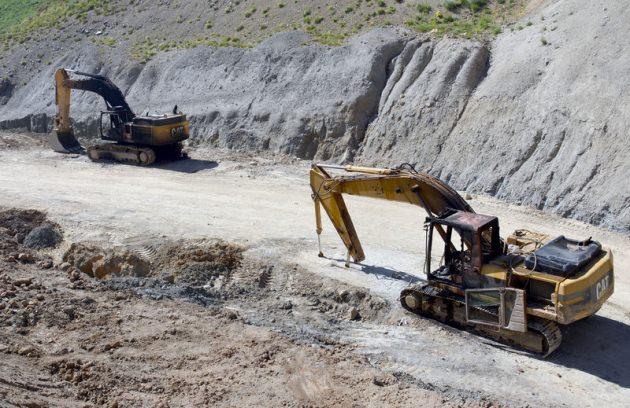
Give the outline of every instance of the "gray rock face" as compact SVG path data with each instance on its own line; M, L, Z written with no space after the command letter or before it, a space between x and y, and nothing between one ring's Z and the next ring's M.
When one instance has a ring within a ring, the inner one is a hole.
M139 114L171 111L176 104L187 114L191 122L191 145L209 144L214 146L245 149L268 149L305 158L351 160L359 146L369 122L377 114L379 98L387 80L390 61L400 53L406 42L405 32L397 29L378 29L353 39L340 48L303 44L309 39L304 33L294 32L277 35L253 49L199 47L194 49L159 54L145 66L137 65L125 66L123 56L104 56L92 47L71 52L54 65L107 75L125 92L129 104ZM4 109L0 109L1 127L24 125L26 115L44 112L50 122L55 112L53 78L54 68L47 68L25 87L20 89ZM74 91L71 115L77 135L94 137L97 133L98 112L103 109L103 103L97 95ZM29 117L25 126L30 130L39 131L45 129L39 117L35 124ZM111 59L121 64L104 62Z
M37 131L48 131L54 110L52 76L56 65L106 74L127 93L127 99L137 113L170 111L176 103L191 118L191 144L254 150L267 149L310 159L390 166L408 162L443 179L459 189L480 192L620 230L630 231L630 134L630 92L630 42L617 40L630 37L630 10L620 1L587 2L567 0L550 2L524 18L533 24L500 35L490 48L470 40L422 40L400 29L379 29L352 39L342 48L305 44L307 36L296 32L281 34L252 49L202 47L160 54L145 66L128 62L124 56L107 54L91 46L70 52L23 87L13 91L6 105L0 107L0 127L25 127ZM72 111L77 134L96 137L98 113L104 105L95 95L76 93Z
M302 46L307 39L306 35L295 32L279 35L265 42L253 50L200 48L177 53L166 53L152 60L142 72L129 92L129 100L136 105L143 99L161 103L155 107L159 110L170 110L177 102L191 119L193 144L210 144L223 147L253 149L268 149L307 158L350 160L359 145L369 121L376 113L381 91L387 79L387 65L403 48L405 40L393 30L376 30L368 34L355 38L346 46L330 48L318 45Z
M405 49L393 62L392 72L381 95L377 117L371 124L359 153L359 159L363 162L382 165L386 164L395 165L405 161L416 164L425 171L430 171L444 144L457 124L466 107L470 96L484 76L487 69L489 53L485 47L475 42L465 41L445 40L438 43L415 40L407 43Z
M7 78L0 78L0 106L6 104L10 98L11 98L13 89L13 85L9 79Z
M603 2L557 1L527 17L536 24L500 36L494 43L487 73L484 68L488 54L477 45L445 41L417 46L410 42L396 62L396 66L381 99L378 117L369 127L358 157L362 162L391 165L406 161L445 180L458 189L487 193L505 199L617 229L630 231L630 126L630 95L629 91L630 42L616 40L630 35L630 10L619 2L609 1Z

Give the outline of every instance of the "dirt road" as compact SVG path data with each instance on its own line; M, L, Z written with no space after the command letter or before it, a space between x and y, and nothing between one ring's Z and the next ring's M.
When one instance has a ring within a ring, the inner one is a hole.
M307 180L308 163L275 157L252 157L220 151L195 151L190 160L149 168L91 163L83 156L64 156L36 147L16 147L0 151L0 206L43 209L66 230L66 242L91 241L106 245L130 245L142 247L167 238L218 238L244 244L250 253L271 260L294 262L309 272L365 288L395 303L399 290L409 282L424 278L420 272L423 258L422 210L408 206L351 198L348 204L367 254L367 262L343 268L344 249L329 223L324 226L323 245L326 258L318 258L312 207ZM439 388L491 395L506 404L589 406L623 406L630 398L630 314L629 237L482 197L474 197L471 204L477 212L499 215L504 235L519 227L575 237L593 236L614 250L616 270L615 295L596 316L567 328L562 348L547 360L541 360L509 350L487 340L399 312L389 322L357 322L338 333L339 339L356 344L358 353L365 354L372 364L392 372L401 372Z

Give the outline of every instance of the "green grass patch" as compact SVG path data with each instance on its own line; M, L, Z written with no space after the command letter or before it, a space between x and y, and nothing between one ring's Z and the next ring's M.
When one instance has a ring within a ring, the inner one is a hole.
M22 43L30 38L35 32L60 28L72 21L86 22L90 13L96 15L113 15L117 10L111 2L100 0L86 0L64 1L59 0L44 2L25 0L30 6L25 7L21 14L12 13L10 17L2 16L9 21L0 35L0 40L6 43ZM14 0L0 0L11 10L17 10L15 3L21 4L25 3Z
M430 4L424 3L419 3L416 7L418 12L424 14L428 14L432 11L432 7Z
M37 12L40 5L44 3L44 0L0 0L0 34L4 34L27 18L33 16Z
M131 48L131 56L135 59L143 62L147 62L160 52L164 52L173 50L190 49L202 46L221 47L250 48L254 45L248 43L236 36L226 36L214 34L212 38L207 37L203 38L202 37L191 39L166 41L155 39L146 38L145 40L135 43Z

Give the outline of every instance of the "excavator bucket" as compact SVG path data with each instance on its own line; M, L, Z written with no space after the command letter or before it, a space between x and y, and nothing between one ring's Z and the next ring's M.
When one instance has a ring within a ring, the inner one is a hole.
M55 152L64 153L81 153L85 151L73 134L73 132L61 132L54 130L47 137L49 145Z
M73 72L65 69L61 68L55 72L55 103L58 109L57 115L55 116L53 130L48 136L48 142L50 146L55 152L64 153L82 153L84 150L74 135L70 120L70 108L71 86L68 85L69 77L68 72Z

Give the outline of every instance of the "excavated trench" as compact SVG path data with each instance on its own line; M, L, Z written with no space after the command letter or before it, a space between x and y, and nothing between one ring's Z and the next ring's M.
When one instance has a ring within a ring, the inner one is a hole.
M368 290L351 287L338 282L316 277L295 265L272 263L249 256L244 247L220 241L214 242L186 240L182 241L154 243L134 248L117 247L108 249L92 244L73 244L64 255L62 266L74 280L78 272L101 280L101 284L108 289L132 293L155 300L180 299L213 308L227 308L234 318L242 319L249 324L267 327L287 335L296 341L326 345L335 345L347 330L349 321L360 321L372 323L388 321L391 309L389 302L370 294Z
M0 212L0 256L12 262L34 264L46 269L55 268L79 285L82 280L89 279L104 289L125 292L155 300L180 299L213 308L229 309L235 318L242 318L251 324L269 327L300 341L316 342L328 345L336 343L348 322L355 321L374 323L388 321L391 309L388 302L364 289L354 287L329 279L314 276L297 265L284 263L276 263L249 255L243 246L222 241L192 240L169 241L165 240L150 242L142 245L107 247L94 243L72 243L64 253L60 262L55 264L53 251L63 239L63 231L58 225L48 220L45 213L39 211L8 209ZM58 236L39 247L27 247L28 238L43 227L53 229Z

